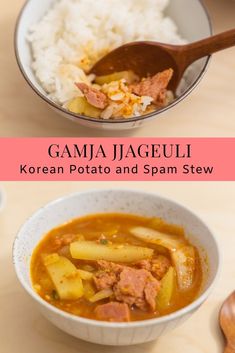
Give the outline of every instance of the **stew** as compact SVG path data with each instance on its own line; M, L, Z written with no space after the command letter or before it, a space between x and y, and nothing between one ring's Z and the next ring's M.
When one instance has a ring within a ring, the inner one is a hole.
M75 315L97 320L120 322L144 320L166 315L182 308L193 302L199 293L203 276L201 263L197 248L190 244L184 233L184 229L176 225L168 224L159 218L150 218L125 214L95 214L73 220L50 231L42 240L36 248L31 258L31 271L32 283L35 290L44 300L60 309Z

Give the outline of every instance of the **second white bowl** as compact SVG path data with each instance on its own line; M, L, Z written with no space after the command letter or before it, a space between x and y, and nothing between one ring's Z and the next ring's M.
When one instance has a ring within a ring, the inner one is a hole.
M156 195L143 192L124 190L103 190L99 191L89 191L68 196L55 201L37 211L23 226L16 237L13 250L13 259L17 275L20 282L39 307L45 317L62 330L76 337L90 342L107 345L129 345L147 342L154 340L165 334L187 319L206 299L211 291L218 273L219 265L219 250L213 234L199 218L186 208L174 202ZM76 217L97 213L109 213L112 212L135 214L151 217L157 216L163 218L166 222L183 226L190 241L200 249L204 249L200 254L205 272L205 279L200 296L190 305L172 314L159 318L137 322L123 323L110 323L91 320L71 315L52 306L38 296L32 288L30 277L30 261L33 250L45 234L53 228ZM208 262L210 272L206 274ZM208 257L205 259L205 252Z

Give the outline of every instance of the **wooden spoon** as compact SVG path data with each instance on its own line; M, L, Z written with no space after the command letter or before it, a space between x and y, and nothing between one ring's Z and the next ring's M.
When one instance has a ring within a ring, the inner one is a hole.
M153 75L166 69L172 68L174 71L174 75L169 86L171 90L175 91L187 67L195 61L201 58L230 47L235 46L235 29L186 45L171 45L148 41L136 42L129 43L114 50L97 62L90 72L100 76L127 70L133 70L138 76L142 78Z
M235 353L235 292L233 292L226 300L223 305L220 312L220 325L223 332L225 336L227 341L227 345L225 349L224 353Z

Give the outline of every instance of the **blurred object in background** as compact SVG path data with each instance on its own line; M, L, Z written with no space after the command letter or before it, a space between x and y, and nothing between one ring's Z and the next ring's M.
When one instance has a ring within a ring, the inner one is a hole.
M233 0L203 0L203 2L210 14L215 34L216 33L220 32L234 28L235 22L234 18L235 12L235 1Z
M0 212L2 211L5 205L6 199L6 195L4 190L2 186L0 184Z

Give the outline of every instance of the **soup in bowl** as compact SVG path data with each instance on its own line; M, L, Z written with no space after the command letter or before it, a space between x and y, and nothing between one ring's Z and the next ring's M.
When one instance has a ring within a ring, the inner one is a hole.
M219 254L217 245L213 235L203 222L188 210L173 202L152 194L125 190L105 190L78 193L51 203L32 216L21 229L15 241L13 254L17 274L21 283L39 305L44 315L57 326L66 332L84 340L101 344L120 345L143 343L157 338L182 322L196 310L208 296L217 275L219 264Z

